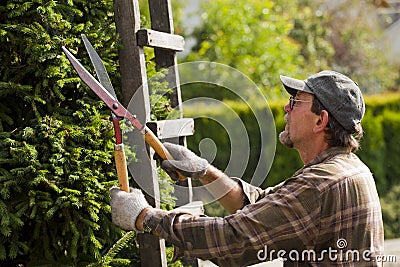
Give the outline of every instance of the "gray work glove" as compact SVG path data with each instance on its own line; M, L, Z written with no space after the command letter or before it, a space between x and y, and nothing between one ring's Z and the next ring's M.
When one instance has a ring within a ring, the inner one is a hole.
M130 188L130 192L128 193L119 189L118 187L113 187L109 190L111 198L110 204L112 215L112 222L116 225L125 230L133 230L137 231L136 226L136 220L141 211L146 208L151 207L146 200L142 192L138 189Z
M170 143L164 143L165 148L169 151L174 160L165 160L161 161L161 168L165 170L175 182L178 180L178 172L187 177L190 177L196 179L200 178L205 175L209 164L206 160L198 156L188 149L186 147Z

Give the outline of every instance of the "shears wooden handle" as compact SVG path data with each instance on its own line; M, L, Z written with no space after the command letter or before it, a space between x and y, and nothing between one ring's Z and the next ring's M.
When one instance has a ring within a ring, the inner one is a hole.
M145 126L143 135L146 143L150 145L159 156L164 160L172 160L174 159L167 149L165 147L161 142L147 126L146 128ZM179 181L180 180L185 180L187 177L178 172Z
M114 147L114 155L116 167L120 189L126 192L129 192L129 183L126 159L124 148L124 144L122 143L120 144L115 144Z

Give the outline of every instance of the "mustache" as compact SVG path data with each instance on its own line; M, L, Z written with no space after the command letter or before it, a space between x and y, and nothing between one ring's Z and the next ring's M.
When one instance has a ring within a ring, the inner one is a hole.
M284 120L287 124L289 121L289 117L287 112L284 116Z

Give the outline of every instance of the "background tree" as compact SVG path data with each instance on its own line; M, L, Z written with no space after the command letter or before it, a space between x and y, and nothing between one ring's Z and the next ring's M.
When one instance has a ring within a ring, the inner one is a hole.
M247 1L218 0L214 1L203 1L201 13L202 23L193 33L197 43L186 60L202 60L213 61L225 64L237 69L245 74L259 86L267 95L272 96L279 94L279 74L283 72L298 73L303 60L299 55L300 45L292 41L289 34L293 27L292 13L296 8L296 2L290 1L261 1L253 0Z
M382 38L383 29L378 16L375 1L333 1L312 0L290 1L281 0L277 1L243 1L219 0L202 2L202 23L193 33L196 43L192 53L188 56L188 60L206 60L224 63L241 71L247 75L269 96L280 96L282 91L279 80L279 74L285 74L297 77L304 77L324 69L334 69L348 75L358 82L363 91L367 93L377 93L398 87L399 66L388 64L387 48Z
M323 1L315 0L299 0L298 10L293 15L294 26L293 27L289 34L294 41L300 44L300 54L304 59L304 63L303 61L305 75L317 72L321 70L330 68L330 62L334 55L335 51L328 37L332 30L327 25L328 17L321 9Z
M328 58L328 65L332 68L347 74L360 84L360 86L365 93L378 93L395 88L399 77L399 65L389 64L390 53L383 35L383 28L376 7L372 1L363 1L353 0L349 1L339 1L333 5L325 1L325 5L319 5L315 2L309 6L318 8L314 12L325 17L325 23L323 23L323 27L328 29L326 36L334 51L333 55Z
M356 0L344 1L302 0L299 3L299 11L294 15L295 25L290 34L295 40L301 44L301 54L304 58L304 64L305 76L320 70L328 68L342 72L353 78L360 86L364 93L378 93L397 88L399 84L399 65L395 63L389 63L390 50L383 34L384 28L377 7L387 7L387 3L383 1L360 1Z

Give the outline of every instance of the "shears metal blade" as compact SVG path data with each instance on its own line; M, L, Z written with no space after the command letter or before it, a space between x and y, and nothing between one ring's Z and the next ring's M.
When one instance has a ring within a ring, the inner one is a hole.
M100 82L107 91L116 99L117 99L117 97L106 69L104 64L102 60L89 41L85 34L82 34L81 36L85 46L95 70L97 76Z
M123 106L108 90L104 88L104 86L97 81L65 47L62 47L63 50L73 67L77 71L78 75L87 86L104 102L115 115L120 117L128 119L133 125L137 129L142 132L145 127L138 121L134 115L133 115L126 109Z
M120 125L120 118L111 111L111 115L114 128L115 139L116 139L114 147L114 156L116 168L120 189L129 192L129 180L128 175L126 158L123 141L122 132ZM101 85L117 100L116 94L111 82L104 64L100 57L84 34L81 34L86 49L93 65L96 73Z
M102 60L98 54L95 50L85 34L82 34L81 36L94 68L101 85L117 100L117 97L106 69L104 64ZM116 144L122 144L122 131L120 127L120 118L113 112L111 112L115 135L116 140Z

